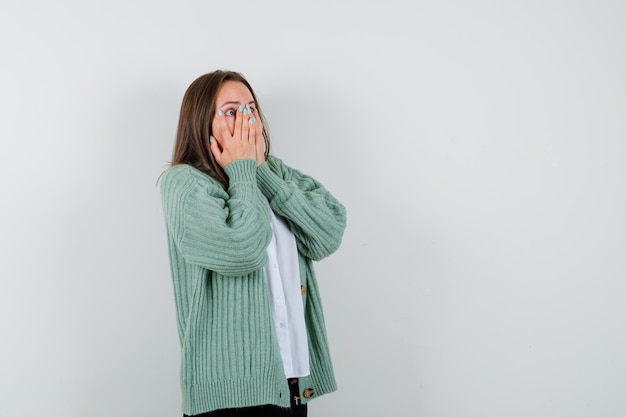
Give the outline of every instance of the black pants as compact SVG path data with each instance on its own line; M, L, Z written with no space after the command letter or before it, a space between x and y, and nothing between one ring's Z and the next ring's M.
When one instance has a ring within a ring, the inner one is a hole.
M307 405L300 402L298 378L288 380L289 384L291 404L291 408L284 408L273 405L267 405L251 407L231 409L223 409L197 415L193 417L295 417L307 417ZM190 417L185 414L184 417Z

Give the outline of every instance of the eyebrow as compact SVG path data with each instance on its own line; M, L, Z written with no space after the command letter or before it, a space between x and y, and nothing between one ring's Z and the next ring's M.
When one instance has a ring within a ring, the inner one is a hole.
M217 107L223 107L227 105L233 104L234 105L238 105L241 103L234 101L228 101ZM248 105L256 104L254 100L248 103Z

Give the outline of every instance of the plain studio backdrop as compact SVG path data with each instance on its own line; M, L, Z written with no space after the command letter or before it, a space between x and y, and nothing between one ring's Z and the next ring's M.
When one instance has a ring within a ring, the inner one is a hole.
M2 1L0 8L1 59L0 84L2 159L0 166L0 416L180 416L179 348L163 218L157 179L170 159L181 100L188 85L199 75L217 69L239 70L251 81L266 112L275 155L318 179L348 207L348 225L341 250L317 265L339 391L312 402L309 416L423 416L427 417L626 416L626 221L626 5L619 1L236 1Z

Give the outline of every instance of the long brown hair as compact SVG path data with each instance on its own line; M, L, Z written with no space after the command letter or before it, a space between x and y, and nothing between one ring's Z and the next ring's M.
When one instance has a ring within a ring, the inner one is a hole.
M251 93L256 104L256 110L263 125L263 137L265 144L265 157L269 156L270 141L266 123L257 98L252 88L243 75L237 72L218 70L203 75L194 80L188 88L183 98L181 108L176 138L171 165L188 164L210 175L221 182L225 188L228 187L228 178L223 169L217 162L210 150L209 139L212 133L212 123L216 110L215 100L222 84L227 81L234 81L243 83Z

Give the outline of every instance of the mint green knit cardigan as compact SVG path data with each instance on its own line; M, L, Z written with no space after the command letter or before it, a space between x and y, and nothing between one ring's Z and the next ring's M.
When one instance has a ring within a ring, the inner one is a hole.
M161 193L167 233L181 351L181 380L183 412L190 415L226 408L236 408L267 404L290 407L289 391L273 326L270 297L262 269L267 262L266 250L271 238L269 209L286 219L297 241L307 330L310 361L310 376L299 379L303 403L337 389L328 346L320 295L311 261L327 257L339 247L346 224L346 209L317 181L286 165L278 158L270 156L259 168L252 159L234 161L224 168L230 182L227 190L215 179L188 165L176 165L167 169L161 180Z

